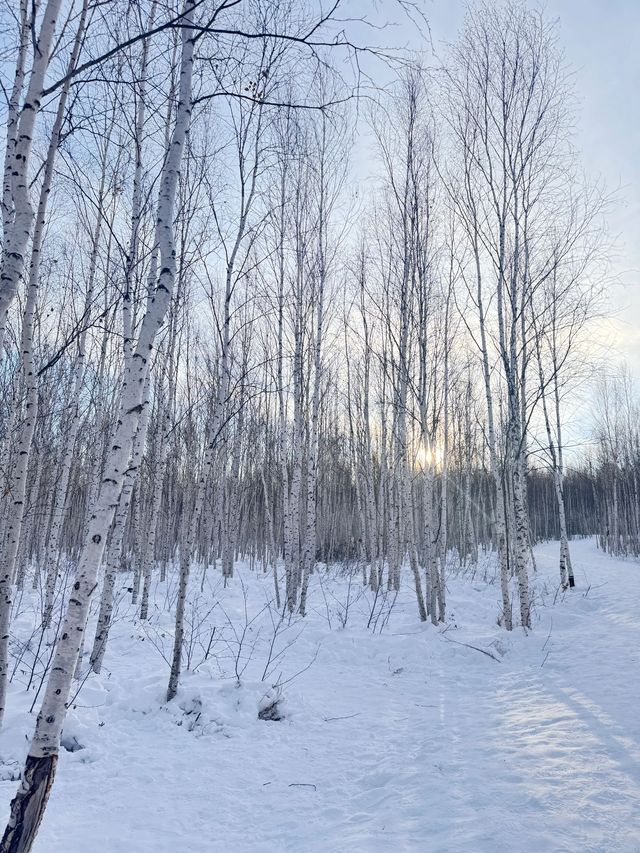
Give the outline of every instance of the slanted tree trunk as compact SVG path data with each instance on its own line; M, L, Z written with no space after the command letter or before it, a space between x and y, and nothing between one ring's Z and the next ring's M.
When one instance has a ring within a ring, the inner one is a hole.
M30 40L30 23L29 4L28 0L20 0L19 11L18 46L13 84L7 103L7 113L5 151L3 174L2 199L2 214L3 236L5 240L8 236L14 214L14 209L12 179L13 161L15 156L15 145L20 101L24 87L26 59ZM2 341L0 341L0 362L2 359Z
M32 243L30 271L22 325L21 353L25 398L24 414L12 467L10 491L11 501L4 533L0 572L0 725L3 718L5 706L9 624L11 605L11 592L24 512L28 467L38 408L38 376L35 363L33 328L40 278L40 257L44 232L47 205L69 88L68 82L61 93L48 148L38 206L38 213ZM35 52L46 51L46 58L35 55L27 96L18 124L12 167L12 190L15 213L5 238L0 277L0 354L2 350L7 312L24 272L24 258L34 218L28 184L28 163L36 114L38 110L60 3L49 0ZM68 69L72 70L76 65L84 33L88 1L84 1Z
M105 473L79 561L76 577L56 648L45 693L27 758L22 782L11 805L11 815L0 846L1 853L29 853L45 810L54 775L70 690L79 655L91 598L97 584L97 577L107 538L123 483L124 474L132 454L134 440L143 403L145 380L155 338L169 307L176 271L173 222L178 175L191 114L191 87L194 45L192 25L195 0L186 0L182 26L182 50L179 92L175 123L161 178L162 188L158 211L156 238L160 249L161 269L157 287L144 316L130 371L124 377L118 427L108 455Z
M35 216L29 189L31 156L36 119L40 111L46 74L49 65L61 0L48 0L43 16L40 31L33 50L33 62L25 99L18 117L14 144L9 144L11 180L11 201L13 205L13 218L6 231L0 263L0 353L2 353L8 311L16 295L18 286L24 275L25 255ZM25 61L19 51L18 63ZM9 201L3 197L3 205Z

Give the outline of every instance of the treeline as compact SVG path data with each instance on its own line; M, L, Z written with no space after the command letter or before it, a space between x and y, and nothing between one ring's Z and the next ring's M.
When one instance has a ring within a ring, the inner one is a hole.
M616 555L638 555L638 445L635 437L635 457L615 466L602 444L594 460L567 471L563 480L567 530L570 538L597 535L602 548ZM328 563L347 560L364 567L370 565L365 545L368 533L349 433L345 431L340 407L335 408L333 423L327 412L326 431L319 436L320 458L317 488L318 519L314 562ZM284 530L282 482L272 477L265 497L262 465L251 462L254 453L259 461L276 453L279 438L249 403L245 411L245 430L235 488L235 547L229 575L235 562L248 562L262 571L281 559L284 545ZM465 466L464 460L450 458L446 477L447 541L449 560L476 561L478 549L492 550L496 540L493 506L493 484L488 467ZM64 433L41 434L36 441L43 456L37 475L30 474L24 521L26 531L17 560L20 585L31 566L34 589L40 584L39 567L45 567L53 520L52 511L57 472L55 448L61 453ZM163 573L179 559L180 523L190 485L178 465L165 468L157 518L152 561ZM146 459L134 490L118 549L111 559L116 569L134 571L134 600L140 593L144 560L139 529L149 526L154 478L152 467ZM69 488L73 498L68 501L57 544L65 562L78 560L91 493L91 432L86 433L88 442L72 465ZM228 501L228 477L212 477L197 535L197 558L205 565L220 566L229 546L226 541L228 520L220 510ZM561 538L553 472L537 466L529 469L527 477L527 497L532 543ZM443 503L442 459L437 459L434 478L439 511ZM411 474L413 504L420 506L416 493L423 473L418 459ZM374 490L380 489L380 462L375 460Z

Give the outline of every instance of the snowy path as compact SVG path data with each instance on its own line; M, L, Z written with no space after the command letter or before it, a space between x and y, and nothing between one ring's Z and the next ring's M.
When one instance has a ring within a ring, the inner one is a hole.
M197 737L167 712L125 712L126 685L104 687L101 725L90 748L64 756L36 853L236 853L326 853L376 853L384 851L429 851L435 853L584 853L640 852L640 566L601 557L591 542L576 542L573 550L579 589L553 606L556 546L538 548L541 590L548 575L547 607L538 607L539 622L529 638L515 633L510 639L494 625L496 589L453 583L449 602L461 627L446 632L456 643L417 623L409 598L380 637L356 628L330 632L317 620L293 648L303 664L318 643L321 650L314 665L294 682L290 718L280 723L234 723L228 716ZM141 662L131 661L129 673L141 695L155 697L161 676L139 677ZM499 661L459 644L466 642L493 651ZM1 783L5 805L14 791L15 782ZM489 644L497 639L504 645L504 658ZM87 689L92 702L100 695L97 687Z

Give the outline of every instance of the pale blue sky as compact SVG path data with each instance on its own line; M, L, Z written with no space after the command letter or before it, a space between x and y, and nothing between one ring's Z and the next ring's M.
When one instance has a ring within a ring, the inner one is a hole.
M610 231L618 238L614 269L620 284L611 288L611 307L617 314L601 328L602 340L614 348L613 357L627 360L638 378L640 371L640 0L546 0L541 6L549 19L559 21L559 36L568 67L572 71L578 104L575 144L582 153L585 171L593 177L601 175L609 191L618 190L617 201L608 218ZM393 24L382 33L368 32L369 40L417 49L424 48L424 40L402 14L398 0L352 0L347 8L379 24L385 21ZM463 20L466 4L461 0L423 0L422 7L429 22L434 50L444 52L447 42L453 40Z

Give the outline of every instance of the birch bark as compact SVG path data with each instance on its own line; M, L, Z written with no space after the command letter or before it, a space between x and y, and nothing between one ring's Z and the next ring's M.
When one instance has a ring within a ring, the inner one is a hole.
M15 134L15 142L11 147L11 199L14 209L13 218L6 232L0 263L0 353L3 353L4 337L8 311L16 295L18 286L24 275L25 255L35 216L29 189L30 178L29 174L34 131L37 117L40 111L46 74L50 62L52 45L62 0L48 0L44 13L38 38L33 50L33 63L24 102L19 114Z
M144 316L130 371L124 378L118 426L108 456L105 474L80 557L76 578L63 622L33 739L30 746L20 786L11 806L11 814L0 848L5 853L30 850L45 809L55 773L61 733L64 724L71 685L79 654L89 608L105 546L130 458L142 407L146 373L156 334L163 322L170 303L176 272L173 223L177 182L191 115L191 89L194 48L193 17L195 0L186 0L181 35L182 44L179 93L175 123L161 178L162 190L158 210L156 237L161 256L161 267L157 287Z
M7 104L7 115L2 197L2 213L3 233L5 240L9 233L14 214L14 204L12 196L12 166L15 155L16 132L20 102L24 86L26 57L29 44L29 5L28 0L20 0L19 14L20 18L18 34L18 50L13 84ZM2 347L0 342L0 361L2 358Z

